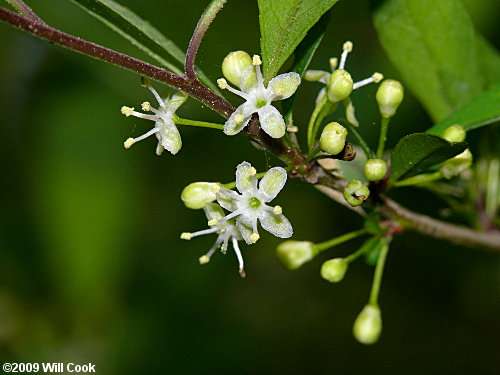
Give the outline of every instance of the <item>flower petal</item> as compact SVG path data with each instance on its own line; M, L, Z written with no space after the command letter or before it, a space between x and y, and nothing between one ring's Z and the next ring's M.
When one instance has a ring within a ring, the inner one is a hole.
M274 100L282 100L288 98L294 94L300 84L301 80L300 75L294 72L290 72L276 76L269 82L268 89L272 90L275 96Z
M237 108L226 122L224 126L224 133L227 135L235 135L239 133L248 123L250 119L253 112L253 106L245 102Z
M277 195L281 191L285 184L287 179L287 173L283 168L279 167L274 167L267 171L262 179L259 184L259 192L265 197L265 202L269 202L273 200Z
M244 241L249 245L253 244L252 239L251 241L251 236L253 233L252 224L248 217L241 215L237 218L236 223L236 225Z
M258 81L255 66L252 65L243 70L241 77L239 86L240 88L243 92L247 93L253 88L257 85Z
M180 91L173 95L171 99L166 102L166 108L168 112L173 114L187 99L188 95Z
M218 204L214 203L207 203L203 208L205 212L206 216L208 220L218 219L222 219L225 215L224 211L222 209Z
M182 145L182 141L179 132L174 123L171 119L166 119L157 121L155 125L159 130L156 134L161 143L162 146L174 155L181 149Z
M258 110L259 118L262 129L269 135L274 138L280 138L284 136L286 128L285 123L283 117L277 109L271 105L267 105Z
M244 161L237 166L236 173L236 185L239 192L243 194L244 192L249 190L253 187L257 187L253 184L256 184L256 180L255 176L256 172L255 168L248 162Z
M224 187L221 187L220 191L217 193L216 198L217 196L217 201L221 207L222 206L225 209L231 212L232 212L238 209L237 201L233 198L223 193L225 192L229 194L236 194L232 191Z
M290 238L293 234L293 229L290 223L286 217L282 214L274 214L274 212L270 210L264 210L259 217L259 219L261 224L264 229L277 237L282 238Z

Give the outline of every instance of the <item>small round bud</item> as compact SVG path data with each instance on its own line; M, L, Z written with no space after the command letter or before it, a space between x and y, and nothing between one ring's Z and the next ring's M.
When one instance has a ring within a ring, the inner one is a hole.
M471 167L473 159L472 154L468 148L465 151L458 155L444 162L440 169L442 173L445 178L450 179L453 177L458 175Z
M389 118L393 116L403 99L404 95L404 91L403 87L399 81L394 80L390 79L386 79L380 84L376 94L376 99L378 103L381 115L385 118Z
M222 65L222 71L225 78L234 85L239 86L240 84L242 72L247 68L252 65L252 59L248 53L244 51L235 51L229 53L224 59Z
M321 134L319 143L322 150L329 153L333 155L337 155L344 149L347 135L348 133L345 127L336 122L333 122L326 125L323 130Z
M343 69L336 69L331 75L328 83L327 90L328 99L333 102L338 102L343 100L350 96L353 90L353 81L351 76L348 72Z
M305 263L313 259L317 252L315 246L312 242L306 241L296 241L290 240L280 243L276 250L276 254L279 260L287 269L291 270L295 270L301 267Z
M450 142L462 142L464 141L466 137L466 133L465 129L461 126L457 124L454 124L444 130L442 137Z
M184 203L186 207L193 209L200 209L204 207L207 203L213 202L216 198L215 186L219 186L215 183L203 182L196 182L190 184L183 189L181 196L181 198Z
M364 173L366 177L369 181L377 181L382 179L386 176L387 170L387 164L384 160L380 159L370 159L365 162L364 168Z
M349 204L354 207L361 205L369 196L370 194L368 187L364 186L359 180L354 180L349 182L345 188L343 193L344 197Z
M369 345L377 342L379 338L382 331L382 322L381 313L379 307L371 304L367 304L360 313L356 319L353 328L353 335L360 343Z
M332 283L336 283L341 281L343 279L348 268L348 263L345 259L341 258L334 258L324 262L321 268L321 277L326 280Z

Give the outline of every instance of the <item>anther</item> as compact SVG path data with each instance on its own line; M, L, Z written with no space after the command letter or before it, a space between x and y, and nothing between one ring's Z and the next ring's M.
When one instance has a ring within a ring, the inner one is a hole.
M260 238L260 235L257 233L252 233L252 236L251 234L250 239L252 243L256 243Z
M219 223L217 219L211 219L213 220L209 220L208 223L209 226L214 226L218 224Z
M145 111L149 111L151 110L151 106L150 102L146 102L148 101L144 102L143 102L141 106L143 108L141 109Z
M282 214L283 211L281 206L278 205L274 207L273 210L274 214L278 215Z
M384 78L383 74L382 74L378 72L377 72L373 74L372 77L374 83L378 83Z
M201 265L206 264L210 261L210 258L206 255L204 255L199 258L199 262Z
M124 147L128 149L129 148L136 142L134 138L128 138L124 143Z
M257 173L256 169L253 167L252 166L249 170L249 175L251 176L255 176Z
M254 55L252 59L252 64L255 66L261 65L262 63L261 59L259 55Z
M128 117L133 114L134 108L123 106L121 109L121 113Z
M353 43L350 41L346 41L343 45L343 50L349 52L349 53L352 52L353 47Z
M222 89L227 89L227 81L223 78L221 78L217 80L217 82L218 86Z
M182 239L187 240L191 240L192 236L193 235L189 232L183 232L180 237Z

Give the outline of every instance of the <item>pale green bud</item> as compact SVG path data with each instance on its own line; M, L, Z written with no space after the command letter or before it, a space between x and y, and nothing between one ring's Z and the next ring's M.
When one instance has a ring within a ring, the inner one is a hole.
M252 65L252 59L248 53L244 51L235 51L229 53L224 59L222 65L222 70L224 77L228 80L233 84L239 87L241 79L242 74L245 69Z
M472 154L468 148L465 151L458 155L444 162L440 169L444 177L448 179L458 175L471 167L473 159Z
M360 313L356 319L353 328L353 334L357 341L363 344L367 344L367 345L376 343L378 340L382 331L382 322L381 313L379 307L371 304L367 304Z
M369 196L370 194L368 187L364 186L359 180L354 180L349 182L345 188L343 193L344 197L349 204L354 207L361 205Z
M404 90L402 84L398 81L390 79L386 79L380 84L376 94L376 99L378 103L380 112L383 117L386 118L392 117L401 103L403 99L404 95Z
M336 122L333 122L326 125L323 130L321 134L319 143L322 150L330 154L335 155L339 154L343 150L345 146L346 138L348 133L345 127Z
M301 267L305 263L311 260L316 256L317 252L315 245L311 242L307 241L296 241L290 240L280 243L276 250L276 254L281 263L289 270L295 270Z
M186 207L193 209L201 209L208 203L213 202L216 198L216 189L218 185L214 183L204 182L196 182L190 184L183 189L181 196L181 198L184 203Z
M336 283L341 281L343 279L348 268L348 263L345 259L341 258L334 258L324 262L321 268L321 277L326 280L332 283Z
M457 124L455 124L445 129L445 130L442 135L442 137L450 142L462 142L464 141L466 137L466 133L465 129L461 126Z
M327 90L328 99L333 102L339 102L349 97L353 90L353 81L351 75L346 71L342 69L336 69L331 75L328 83Z
M369 181L376 181L380 180L384 178L387 172L387 164L384 160L380 159L368 159L364 166L364 173L366 177Z

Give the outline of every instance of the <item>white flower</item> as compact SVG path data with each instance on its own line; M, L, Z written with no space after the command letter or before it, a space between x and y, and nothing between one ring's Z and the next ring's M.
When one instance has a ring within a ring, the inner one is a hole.
M293 233L293 229L289 221L282 213L282 208L279 206L272 207L265 204L273 200L282 189L286 182L287 174L283 168L279 167L271 168L264 176L258 185L255 168L248 162L243 162L237 166L236 175L236 187L241 194L221 186L217 194L217 199L220 205L232 213L225 217L208 223L214 225L236 217L236 224L243 238L247 244L255 243L260 237L258 233L257 226L258 220L265 230L280 238L287 238L291 237Z
M242 239L241 235L233 220L218 221L226 216L225 215L221 207L215 203L209 203L204 206L205 213L210 223L217 222L211 228L193 233L185 232L181 234L181 239L189 240L194 237L217 232L218 236L214 244L205 255L201 256L199 259L200 264L205 264L209 262L211 257L219 247L224 255L227 251L229 241L231 241L239 263L239 272L241 277L245 277L244 264L243 258L238 243L238 241Z
M271 103L277 100L282 100L288 98L296 92L301 80L299 74L292 72L279 75L272 79L266 89L260 68L261 61L259 56L255 55L253 58L253 66L248 67L243 73L241 77L240 87L242 91L234 89L228 85L226 80L222 78L217 81L220 89L227 89L231 92L247 100L238 107L226 122L224 128L224 133L228 135L234 135L238 133L247 125L251 118L252 114L257 113L262 129L269 135L274 138L279 138L284 136L286 128L284 118L276 108Z
M134 108L126 107L121 107L121 112L128 117L129 115L153 121L155 122L154 128L141 136L134 138L128 138L124 143L125 148L129 148L135 143L152 135L155 134L158 140L158 144L156 150L158 156L166 149L174 155L181 149L182 143L179 132L173 120L176 111L186 100L188 95L181 92L176 93L171 99L162 99L153 87L147 85L148 89L153 93L159 105L158 109L153 108L149 102L142 103L142 109L145 111L150 111L155 114L149 115L134 111Z
M325 84L319 93L316 99L316 106L320 102L327 93L328 89L329 100L335 101L336 93L337 90L341 91L341 96L342 98L346 97L346 115L349 122L357 126L358 124L354 114L354 108L349 98L350 93L354 90L373 82L376 83L380 82L383 78L383 74L376 72L370 77L354 83L349 73L344 70L347 56L352 50L353 46L352 42L348 41L343 44L343 51L340 59L340 63L337 69L338 59L333 57L329 60L332 73L319 70L308 70L304 77L307 81L318 82ZM339 87L335 87L337 84Z

